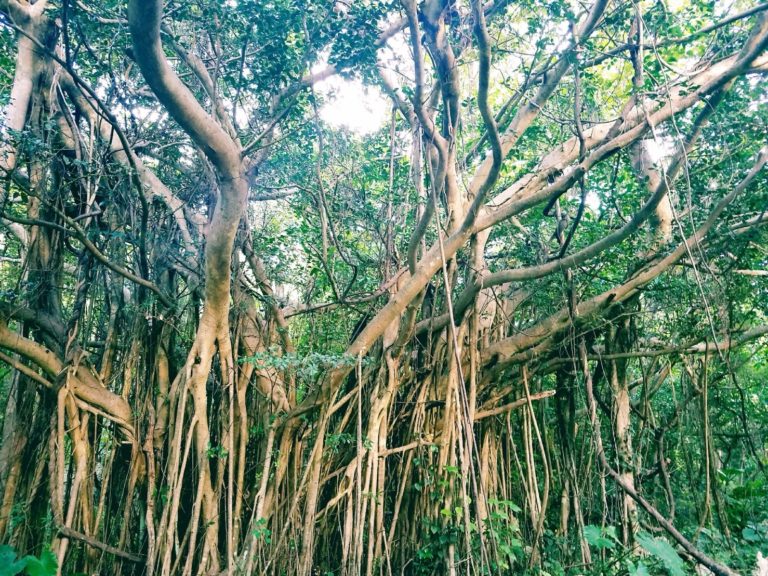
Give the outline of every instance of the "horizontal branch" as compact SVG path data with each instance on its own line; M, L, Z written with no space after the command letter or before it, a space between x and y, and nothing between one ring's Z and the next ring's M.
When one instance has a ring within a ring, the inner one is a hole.
M103 551L107 553L130 561L136 563L142 563L146 561L145 557L130 553L102 542L70 528L63 526L58 526L58 533L67 538L81 541L90 546Z
M585 62L584 67L592 67L598 65L612 57L627 51L638 48L656 50L667 47L682 44L703 35L710 33L730 24L750 17L758 13L768 10L768 3L763 3L744 11L725 18L682 37L665 39L659 42L645 44L627 43L622 44L604 52L597 57Z
M554 344L552 336L566 329L574 319L580 323L606 310L611 306L633 296L641 288L656 278L689 253L690 246L699 244L712 229L725 208L752 183L768 161L768 145L760 151L754 165L738 185L716 205L704 223L690 236L686 238L672 251L666 256L653 260L637 271L623 284L577 304L572 312L568 310L561 310L540 322L511 337L493 344L484 351L483 362L487 365L506 364L525 359L527 355L516 358L522 351L534 347L547 338Z
M25 376L37 382L47 388L53 390L55 386L51 382L36 372L31 368L23 364L18 360L0 351L0 361L4 362Z
M540 400L554 396L556 394L556 390L548 390L532 394L526 398L521 398L510 403L495 408L478 411L475 415L474 419L475 421L509 412L527 405L528 401Z
M0 321L0 347L10 350L38 365L48 375L57 380L64 374L65 370L71 370L69 383L76 398L87 404L97 407L103 411L106 417L118 424L130 441L134 439L131 407L125 399L104 387L84 364L74 366L66 365L52 352L40 344L10 329L4 321Z

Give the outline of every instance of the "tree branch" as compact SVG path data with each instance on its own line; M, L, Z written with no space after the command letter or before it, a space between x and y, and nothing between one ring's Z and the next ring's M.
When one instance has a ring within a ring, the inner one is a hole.
M163 52L160 35L163 7L163 0L130 0L128 7L129 22L135 57L145 79L157 97L170 114L192 138L216 167L224 174L231 178L240 177L240 147L226 132L202 107L192 93L171 68Z

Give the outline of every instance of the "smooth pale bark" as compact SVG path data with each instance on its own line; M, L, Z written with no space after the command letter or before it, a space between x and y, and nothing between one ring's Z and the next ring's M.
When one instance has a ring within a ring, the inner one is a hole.
M217 201L208 230L205 251L205 293L203 314L184 369L197 421L195 432L195 454L200 472L198 490L204 539L201 562L206 569L217 571L219 567L219 502L214 492L209 462L210 432L207 413L208 403L206 388L215 353L219 352L223 385L231 390L234 386L234 365L230 337L229 314L231 278L231 261L236 233L245 210L248 186L239 145L215 119L208 114L171 68L165 56L160 38L160 31L163 13L163 1L143 1L133 0L129 4L128 15L135 56L144 77L161 103L203 151L216 168L218 179ZM233 552L228 543L227 566L233 566ZM231 537L234 522L229 516L227 534Z
M85 536L94 527L89 470L100 465L89 445L88 410L119 423L126 438L142 433L141 449L150 462L158 454L158 473L169 488L168 505L157 498L152 471L145 474L135 453L131 458L120 544L130 538L128 521L146 493L148 533L148 572L157 567L162 572L217 571L225 561L230 570L244 534L246 572L250 572L256 551L286 551L287 538L300 534L298 562L308 573L323 545L338 533L329 518L338 504L346 569L369 573L395 543L401 556L410 550L393 536L403 528L403 541L416 541L421 515L440 514L437 503L404 492L418 448L435 446L438 469L458 463L462 477L453 488L443 488L447 503L461 504L467 521L470 515L466 497L473 478L473 423L484 419L478 481L489 490L511 494L507 475L493 468L509 466L511 449L489 435L520 403L506 400L518 382L491 391L505 367L551 356L574 326L608 314L616 303L628 299L686 255L684 245L643 266L624 284L544 319L529 330L504 338L516 329L511 319L502 320L511 298L497 306L493 286L534 279L574 268L635 235L644 223L657 217L669 191L657 178L647 200L626 225L576 253L532 267L487 273L484 250L493 226L531 208L553 202L597 164L646 137L648 128L696 105L739 74L757 69L765 63L756 57L765 46L765 21L761 20L741 53L700 71L686 84L647 103L648 115L628 104L619 122L596 125L584 133L584 146L574 137L544 156L537 170L491 198L502 158L508 156L568 72L569 59L600 22L607 3L598 0L575 32L573 41L497 142L493 134L495 119L487 98L491 48L479 2L472 3L481 70L478 105L493 151L463 189L456 153L459 123L458 55L441 2L426 2L423 22L415 2L404 2L408 16L392 25L411 29L418 81L413 111L397 102L414 127L414 158L421 158L422 147L448 204L447 233L429 250L421 248L428 227L442 215L436 202L419 215L408 256L409 271L384 279L380 293L389 290L389 301L349 346L347 353L359 359L369 354L381 363L379 370L359 371L355 383L347 377L354 367L340 367L298 406L295 389L274 370L234 364L238 349L250 355L265 349L268 331L279 325L284 351L292 350L284 311L274 304L263 265L245 240L243 250L265 300L271 324L263 333L253 300L240 307L239 290L253 282L244 270L233 291L232 254L245 210L252 160L242 159L255 144L239 145L214 80L197 54L173 47L199 80L210 105L199 103L166 59L161 40L163 2L133 0L128 11L136 61L159 101L214 166L210 225L206 231L203 314L189 314L197 329L185 363L178 367L168 334L160 336L155 352L142 345L143 333L134 338L124 360L123 396L114 395L101 384L114 372L114 354L102 356L101 380L61 350L71 325L63 323L60 311L16 309L3 315L41 330L43 345L0 324L0 345L41 368L45 375L11 357L0 358L30 379L50 388L65 373L72 396L61 396L60 436L50 442L63 447L66 421L73 425L72 494L51 494L57 518L82 523ZM119 165L136 169L144 200L158 198L169 207L188 248L195 240L180 202L117 133L119 125L62 70L59 79L69 101L89 123ZM257 424L268 427L266 449L257 448L261 476L253 507L253 521L267 521L276 539L274 548L258 542L242 513L248 509L244 488L251 469L247 464L250 407L246 392L254 376L256 388L270 401L256 400ZM461 269L456 256L469 245L471 259L463 290L452 311L415 325L427 287L443 268L443 288L449 298ZM539 534L546 514L546 497L540 498L529 409L526 450L529 493ZM438 70L438 88L428 102L420 32L425 22L432 27L424 39ZM325 434L344 433L356 423L357 449L329 455ZM617 436L629 436L629 398L627 386L616 385ZM138 411L156 409L146 420L127 410L126 400L143 386L158 389ZM422 348L430 355L431 374L414 374L421 351L413 336L437 336ZM734 194L730 195L689 241L701 241ZM24 242L50 257L57 254L36 231ZM211 457L212 437L230 452L227 457ZM482 519L490 508L482 494L472 493ZM138 376L145 353L151 376L145 385ZM550 390L527 393L525 404L551 396ZM25 19L44 2L31 6L12 3ZM88 243L87 225L64 221ZM378 498L387 490L398 493L391 517L388 498ZM329 74L323 70L299 81L300 86ZM409 415L408 436L393 433ZM440 106L448 117L442 129L435 124ZM296 417L319 406L320 419ZM458 544L444 554L451 561L459 559ZM223 393L209 394L211 382L221 382ZM166 285L135 276L147 288ZM19 95L29 93L19 69ZM64 478L66 467L55 465L53 477ZM391 434L404 444L386 448ZM270 411L283 413L270 428ZM450 325L452 342L438 333ZM632 481L621 478L631 497ZM463 393L469 397L465 422ZM162 517L153 523L154 504ZM88 249L109 258L92 243ZM120 264L98 261L111 270ZM218 359L221 374L211 374ZM424 185L419 169L415 186ZM391 518L388 539L382 532ZM373 448L363 450L364 436ZM63 560L67 544L58 547ZM546 443L538 442L543 459ZM163 329L178 329L169 321ZM61 535L78 533L69 527Z
M526 183L519 194L523 199L509 202L489 215L481 215L476 224L470 229L461 228L443 241L444 256L449 259L466 243L474 232L478 232L542 202L565 190L590 168L617 150L632 143L646 131L648 120L655 124L661 122L699 102L704 95L719 88L749 67L759 56L768 42L768 27L763 18L741 54L720 62L698 75L693 81L701 83L699 88L689 93L677 88L671 91L671 101L667 101L657 112L641 118L639 113L633 114L634 121L629 124L630 128L606 143L602 143L581 165L570 169L551 185L544 185L546 177L525 178L538 184L534 187ZM424 288L441 266L440 248L436 244L419 260L415 275L406 275L403 287L389 301L348 348L347 353L352 356L367 352L388 326ZM544 265L547 271L575 265L619 241L651 215L656 205L664 196L652 196L652 204L638 214L625 229L613 233L577 255L569 256L553 265ZM323 402L340 384L352 368L342 368L335 371L323 384L317 395L310 396L294 410L294 414L300 414ZM507 282L518 272L512 271L503 275L499 283ZM520 279L528 277L528 272L523 272ZM526 187L538 192L525 191Z
M623 301L637 293L638 289L655 279L688 254L689 246L702 242L714 226L723 210L732 203L735 198L749 187L768 161L768 148L764 148L758 155L754 165L737 186L719 202L709 215L706 221L692 234L667 255L656 261L651 262L639 270L624 284L606 291L588 300L580 302L575 309L575 317L584 322L593 317L601 311L605 311L611 304ZM570 324L570 313L566 310L562 310L529 328L525 332L500 341L487 348L483 356L483 362L490 366L499 363L503 364L514 360L515 356L542 343L561 331Z

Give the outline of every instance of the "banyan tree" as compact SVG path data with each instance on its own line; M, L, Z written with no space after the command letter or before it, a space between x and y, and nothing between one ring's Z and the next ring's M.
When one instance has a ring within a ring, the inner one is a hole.
M505 574L746 573L768 541L768 283L768 170L768 5L745 1L499 0L190 0L1 0L0 303L0 574ZM329 86L383 103L385 112L369 131L353 131L326 117L337 96Z

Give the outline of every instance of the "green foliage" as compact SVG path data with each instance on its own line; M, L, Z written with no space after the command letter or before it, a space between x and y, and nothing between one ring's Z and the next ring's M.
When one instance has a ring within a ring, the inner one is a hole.
M492 493L481 523L459 465L438 467L438 446L378 456L376 481L377 517L389 529L395 503L401 507L391 558L405 559L404 573L448 573L446 549L454 545L459 563L483 557L481 545L494 550L487 573L524 573L537 537L543 575L583 575L582 537L592 553L591 573L608 575L691 574L669 539L639 533L640 555L617 538L620 493L597 467L577 350L584 340L594 376L608 460L634 472L637 489L662 511L675 511L674 524L705 553L746 573L768 541L768 480L765 475L768 419L768 353L764 340L706 355L688 354L685 347L768 323L768 286L763 275L768 259L766 226L740 232L736 224L766 215L768 170L722 214L709 237L695 242L675 267L633 291L634 308L608 303L591 312L582 304L625 283L649 262L657 262L705 221L711 209L750 168L766 134L766 86L758 75L731 81L668 194L676 211L672 235L653 260L654 235L649 225L576 267L491 288L500 308L493 326L472 342L472 307L457 322L458 349L449 334L422 330L391 357L378 339L366 348L363 360L344 352L394 294L393 274L406 268L406 251L427 197L419 197L413 178L423 169L423 185L442 189L423 239L428 250L449 227L450 209L442 182L432 182L441 155L398 100L391 125L364 136L324 121L330 88L305 81L310 73L333 66L340 82L353 77L375 92L385 70L399 99L414 100L411 39L424 48L426 107L448 150L461 204L474 198L467 186L490 147L478 107L477 48L469 2L442 2L441 31L455 58L461 116L455 133L447 133L444 86L423 18L430 3L418 1L420 38L404 27L382 48L381 32L405 20L399 0L252 0L165 2L161 40L172 68L216 125L219 97L235 138L256 164L246 168L250 193L236 245L248 238L270 282L292 288L292 301L268 289L237 253L231 260L231 345L240 354L242 318L255 319L261 351L241 359L285 386L290 423L259 395L263 387L226 383L225 345L188 405L188 354L205 315L207 226L222 203L220 174L147 85L132 50L123 0L91 3L48 3L45 13L56 21L57 40L84 85L91 86L135 150L129 167L76 107L58 71L35 78L35 95L22 130L3 130L3 143L19 150L19 163L3 180L0 286L3 323L66 364L81 349L86 370L110 376L96 387L68 386L128 403L134 438L127 438L120 422L78 396L59 454L52 454L56 393L72 374L42 367L10 345L3 352L51 381L44 387L0 365L0 428L23 452L5 536L20 549L38 550L54 531L48 461L62 455L66 490L78 471L72 439L79 410L88 447L85 483L77 497L102 515L93 535L111 543L125 532L126 549L146 551L148 499L155 499L155 522L168 517L168 503L181 501L178 542L192 523L186 497L195 493L205 463L217 481L212 509L218 514L234 496L247 519L262 482L283 475L282 485L268 485L273 515L293 523L279 555L298 558L304 545L299 531L309 481L316 478L317 556L327 555L319 573L338 557L336 546L350 487L344 472L357 451L355 404L301 405L331 373L345 372L332 394L318 398L336 403L358 385L366 433L375 412L386 435L361 439L368 467L380 439L391 449L431 436L430 443L454 442L464 434L499 440L489 457L479 445L472 458L486 457ZM571 33L588 4L556 0L486 2L493 60L489 99L501 133L519 116L537 112L532 125L516 135L486 202L526 177L536 184L482 209L480 220L511 206L521 211L491 228L482 269L476 269L470 240L448 258L449 288L438 271L412 301L416 327L447 311L447 292L456 302L476 276L552 263L559 249L556 218L543 214L544 188L576 166L570 161L540 181L543 157L560 154L575 134L576 69L580 84L581 122L587 131L617 124L628 101L663 104L670 84L680 93L691 94L691 65L700 69L740 51L755 16L712 28L712 24L752 5L745 0L611 3L590 37L568 52ZM571 216L585 209L567 252L572 255L618 232L648 200L650 192L632 164L632 147L621 147L590 168L584 178L585 206L577 184L562 190L558 208ZM530 412L518 411L468 424L447 419L445 378L455 376L455 352L478 411L519 399L520 365L530 366L532 390L559 389L556 398L535 404L546 454L531 454ZM630 316L632 341L615 364L628 377L633 458L624 458L614 431L614 359L604 361L612 330ZM710 99L642 132L660 167L716 100ZM8 26L0 27L0 106L9 104L20 34ZM19 559L11 547L0 547L0 574L50 574L56 565L50 551ZM185 473L174 479L192 410L211 433L210 445L190 450ZM60 108L73 118L82 144L74 155L59 142L60 130L50 113ZM539 536L530 494L542 492L544 462L550 463L550 499ZM116 271L129 271L173 294L170 311ZM631 60L637 16L644 23L643 82L635 85ZM545 102L535 96L562 58L568 69ZM166 205L151 182L135 183L143 169L164 184L180 203ZM265 551L279 540L261 518L251 532ZM566 488L571 526L559 533L557 495ZM214 90L184 61L183 50L204 62ZM223 545L228 525L249 525L221 514L218 537ZM220 443L230 425L238 445L233 455ZM423 165L413 165L411 143L415 133ZM314 439L326 440L319 463L310 446ZM289 327L274 324L274 307L282 308ZM68 559L75 565L87 554L71 546ZM145 481L154 454L155 493ZM112 267L83 248L86 237ZM19 409L15 432L2 420ZM235 411L225 409L232 390L238 395ZM90 290L81 309L75 307L82 287ZM14 237L11 224L19 224L29 238ZM46 328L50 314L65 334ZM172 386L160 387L158 374L165 371ZM86 229L80 238L64 216ZM237 470L237 492L229 494L230 481ZM188 224L188 245L178 221ZM144 239L150 262L141 262Z
M241 363L254 363L258 369L272 369L295 374L299 377L306 380L313 380L323 371L346 366L353 366L359 361L356 357L343 354L326 354L314 352L308 354L290 353L282 353L278 348L274 347L269 350L257 353L251 356L239 358ZM366 365L370 363L370 358L362 361Z
M490 498L488 502L489 514L483 529L483 536L486 541L486 545L499 552L489 568L491 574L501 571L508 571L521 564L525 556L525 548L517 516L522 513L521 507L509 500L501 500ZM479 548L479 537L477 540L476 548Z
M340 433L336 434L330 434L326 439L326 446L328 450L336 452L340 450L342 447L355 445L356 441L355 436L350 433Z
M227 458L228 452L224 446L218 445L209 445L207 448L207 454L208 458L222 460Z
M636 563L628 560L626 564L629 576L652 576L644 562L640 561Z
M651 536L643 532L639 532L636 537L638 543L666 569L670 576L685 576L685 565L682 559L669 542L665 539Z
M262 541L266 544L270 544L272 540L272 532L267 526L267 518L260 518L255 522L255 526L252 532L254 537L258 540Z
M55 576L57 572L57 564L56 559L50 549L45 548L39 557L28 555L21 558L17 558L17 552L11 547L3 544L0 548L0 576L15 576L22 573L32 576Z
M597 550L614 549L619 541L618 540L616 534L616 530L614 526L608 526L604 528L592 525L585 526L583 531L584 537L590 546L596 548Z

